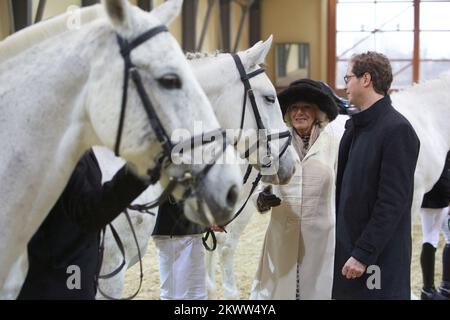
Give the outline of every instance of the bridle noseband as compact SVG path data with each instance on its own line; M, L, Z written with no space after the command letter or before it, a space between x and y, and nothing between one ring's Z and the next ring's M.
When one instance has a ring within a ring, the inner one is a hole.
M124 60L124 73L123 90L121 108L121 112L114 151L116 156L119 156L120 145L124 122L127 103L127 98L129 78L130 74L135 85L151 125L162 148L165 154L169 154L173 147L169 137L164 129L146 92L142 83L142 79L136 67L132 62L130 56L132 50L158 34L164 32L168 32L167 26L162 25L151 29L130 42L117 34L117 40L120 48L120 52Z

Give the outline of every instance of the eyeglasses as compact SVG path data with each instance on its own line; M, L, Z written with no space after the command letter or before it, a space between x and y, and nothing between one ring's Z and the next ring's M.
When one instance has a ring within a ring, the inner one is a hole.
M353 77L356 77L356 75L345 75L343 79L344 79L345 84L348 84L349 80Z

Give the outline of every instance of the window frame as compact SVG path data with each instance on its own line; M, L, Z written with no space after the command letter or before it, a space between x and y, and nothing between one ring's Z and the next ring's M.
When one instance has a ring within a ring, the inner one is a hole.
M336 39L337 37L337 28L336 24L337 6L338 0L328 0L328 6L327 10L328 14L328 44L328 49L327 67L328 65L327 81L332 87L339 90L343 88L336 88L336 71L338 62L336 53L337 47ZM446 61L450 62L450 59L420 59L420 37L421 31L427 32L431 30L420 30L420 6L421 2L446 2L450 3L450 0L435 0L437 1L430 0L426 1L416 0L412 0L414 8L413 45L413 53L411 61L412 67L412 75L411 84L416 83L420 80L420 63L428 61ZM440 31L450 31L450 30L437 30ZM392 59L393 62L399 59Z

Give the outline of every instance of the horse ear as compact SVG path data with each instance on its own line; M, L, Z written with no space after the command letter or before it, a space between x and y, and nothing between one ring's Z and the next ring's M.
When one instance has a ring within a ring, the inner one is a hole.
M160 20L160 22L166 25L169 25L180 13L182 8L183 0L167 0L162 4L151 11L152 15L154 13L156 18L157 16L159 20Z
M273 37L271 34L268 39L264 42L260 41L254 45L249 49L245 51L242 57L244 65L249 68L253 66L258 65L264 63L266 57L271 47Z
M131 17L131 9L129 4L127 0L103 0L103 3L110 20L115 29L121 34L128 33L132 31Z

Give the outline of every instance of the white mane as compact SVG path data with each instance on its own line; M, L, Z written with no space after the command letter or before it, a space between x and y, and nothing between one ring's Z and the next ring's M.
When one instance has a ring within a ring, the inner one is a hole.
M0 61L3 62L32 47L44 41L69 30L68 23L73 13L68 12L41 22L20 31L8 37L0 43ZM85 24L93 21L104 15L104 11L100 4L88 7L79 10L81 24Z
M230 53L225 53L219 50L217 50L211 53L209 52L186 52L185 55L186 59L194 63L199 63L204 62L199 60L202 60L212 58L218 58L226 55ZM251 65L249 69L252 70L257 67L259 66L260 67L265 68L268 66L263 62L261 63Z
M194 52L187 52L185 56L186 56L187 60L194 60L207 58L211 58L218 57L220 53L221 54L220 50L216 50L216 51L212 53Z

